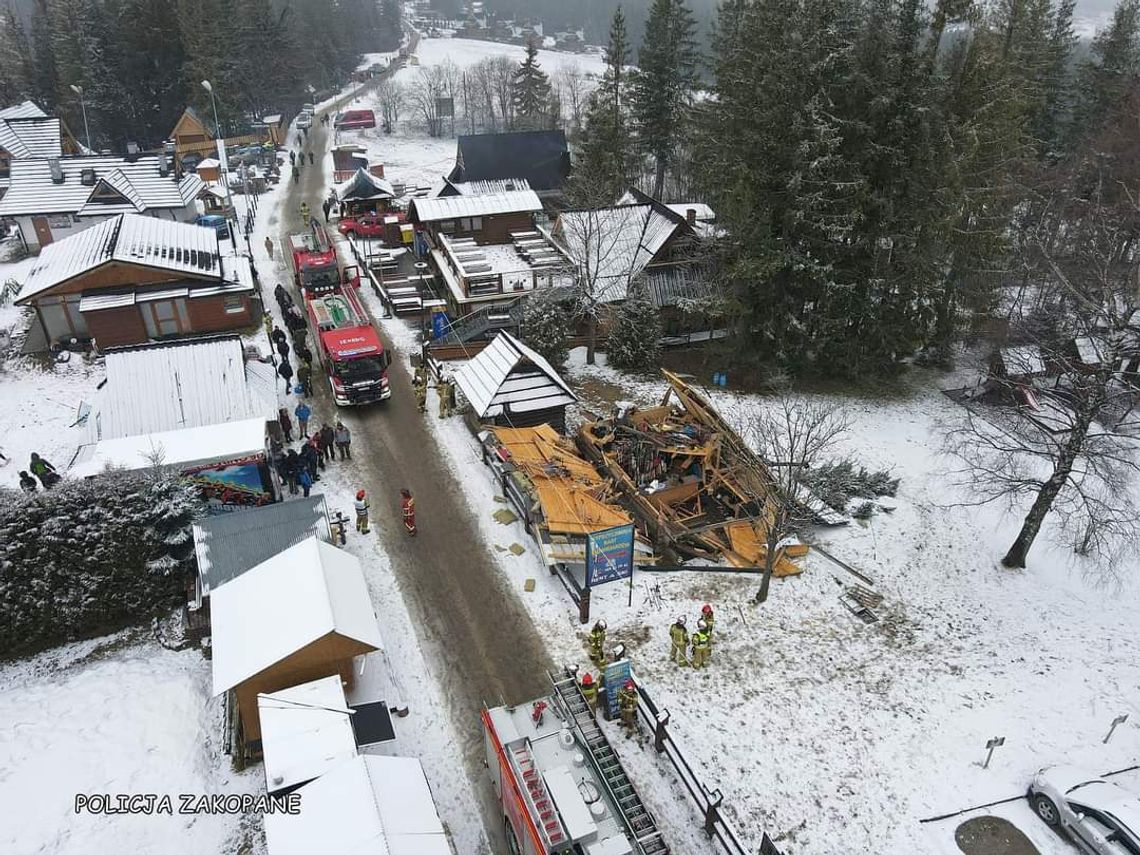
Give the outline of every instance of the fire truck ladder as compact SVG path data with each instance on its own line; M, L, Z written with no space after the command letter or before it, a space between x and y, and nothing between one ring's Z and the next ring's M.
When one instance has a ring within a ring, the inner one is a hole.
M593 764L618 807L624 824L636 840L638 855L669 855L670 851L650 814L639 797L604 734L592 714L573 674L559 678L551 672L550 678L556 693L563 706L569 713L580 736L587 748Z
M546 840L553 846L564 844L566 836L555 808L550 798L538 769L534 764L528 745L524 744L512 749L514 760L521 774L528 796L538 815Z

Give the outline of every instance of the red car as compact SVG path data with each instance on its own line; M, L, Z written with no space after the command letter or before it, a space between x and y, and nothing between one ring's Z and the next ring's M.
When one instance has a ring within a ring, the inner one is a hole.
M385 217L395 216L390 214L384 215L365 214L357 217L344 218L339 222L338 229L341 234L351 237L383 238L387 227L384 222Z

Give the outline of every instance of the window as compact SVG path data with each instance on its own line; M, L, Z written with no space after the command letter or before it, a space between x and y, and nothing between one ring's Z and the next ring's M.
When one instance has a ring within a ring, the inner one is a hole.
M244 312L245 308L241 295L226 295L224 298L224 310L226 314L240 314Z
M482 228L481 217L473 217L470 221L470 231L480 231Z
M452 220L445 220L440 222L439 228L441 232L447 233L451 233L455 231L456 223Z

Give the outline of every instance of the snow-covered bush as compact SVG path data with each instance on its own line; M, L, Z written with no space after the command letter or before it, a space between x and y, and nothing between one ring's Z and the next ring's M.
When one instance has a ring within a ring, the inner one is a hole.
M619 369L634 371L646 371L657 367L661 349L662 325L659 311L643 288L633 287L617 311L606 338L606 351L608 364Z
M202 508L195 492L175 478L149 473L111 472L91 480L63 480L53 490L26 497L10 491L0 491L0 659L56 644L111 631L147 618L177 603L184 591L185 573L191 565L193 550L191 524Z
M560 301L551 296L540 294L529 298L524 307L520 336L522 341L541 355L556 369L562 367L568 355L571 330L573 321L571 315Z

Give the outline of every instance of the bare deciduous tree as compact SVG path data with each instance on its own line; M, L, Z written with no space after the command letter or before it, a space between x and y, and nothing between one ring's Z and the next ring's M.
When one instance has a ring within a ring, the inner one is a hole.
M385 133L393 133L397 126L399 121L400 110L406 102L407 94L402 84L389 78L384 79L377 88L378 100L381 108L382 126Z
M1030 496L1032 500L1017 536L1001 562L1007 567L1022 568L1047 516L1055 514L1077 553L1107 555L1136 537L1138 515L1129 497L1131 483L1138 469L1132 415L1138 398L1137 371L1140 352L1140 260L1135 245L1140 209L1129 195L1109 201L1120 187L1095 173L1066 176L1033 227L1020 233L1019 255L1047 296L1042 302L1050 307L1051 328L1032 333L1042 361L1057 375L1047 388L1032 390L1021 377L991 379L991 384L1011 402L1020 396L1023 406L995 408L987 414L979 407L968 407L962 423L947 431L947 451L960 462L958 478L977 498L973 504L1004 500L1014 507Z
M782 554L782 544L811 522L812 514L806 507L811 494L804 480L806 472L816 466L849 430L850 421L837 405L824 402L798 399L782 393L742 414L742 435L767 463L774 487L762 510L765 553L763 577L755 598L757 605L767 600L773 572Z
M563 66L555 73L553 83L560 103L566 115L571 133L575 133L581 128L585 106L591 87L581 67L575 62Z

